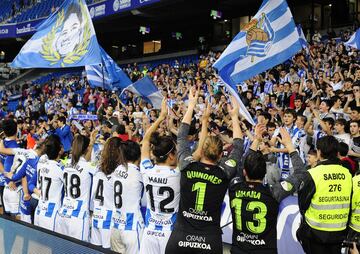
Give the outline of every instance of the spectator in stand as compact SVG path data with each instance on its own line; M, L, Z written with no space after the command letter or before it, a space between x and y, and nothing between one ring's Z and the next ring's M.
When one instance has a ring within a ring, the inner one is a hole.
M66 124L66 118L63 116L62 116L58 118L59 119L55 122L56 128L54 133L60 137L60 140L64 150L64 156L67 156L69 153L71 148L72 142L73 137L70 128L70 126Z

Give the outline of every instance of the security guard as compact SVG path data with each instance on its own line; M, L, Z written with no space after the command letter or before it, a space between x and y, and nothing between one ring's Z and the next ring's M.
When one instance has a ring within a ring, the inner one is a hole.
M359 238L360 234L360 174L359 174L353 177L353 191L351 209L351 213L349 227L349 232L348 239L351 240L355 238L355 237Z
M304 250L307 254L314 253L339 254L341 250L341 243L346 238L347 232L347 226L350 210L352 186L352 177L348 169L341 166L341 161L337 159L338 147L338 141L332 136L327 136L318 140L317 145L317 151L320 161L316 167L311 169L304 175L303 184L299 192L299 205L302 216L302 222L297 232L297 236Z

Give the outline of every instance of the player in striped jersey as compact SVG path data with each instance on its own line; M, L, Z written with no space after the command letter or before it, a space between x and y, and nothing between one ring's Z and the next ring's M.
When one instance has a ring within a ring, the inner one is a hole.
M140 157L140 145L132 141L128 141L123 145L123 149L127 152L124 153L127 163L127 167L121 165L115 170L113 179L114 183L114 197L113 226L111 237L111 249L119 253L128 254L137 254L140 250L140 243L142 236L144 225L143 219L140 208L140 203L143 193L143 187L142 178L139 167Z
M140 248L140 254L161 254L165 253L165 249L176 219L176 215L178 210L180 186L180 173L176 167L177 163L176 152L176 145L172 138L168 136L160 136L155 132L162 121L164 121L167 115L167 104L165 98L162 103L161 112L159 117L148 130L144 137L141 152L141 157L140 170L143 177L147 200L147 208L145 218L145 228ZM150 161L150 156L151 151L155 159L155 165Z
M76 135L74 138L71 151L71 161L65 166L63 175L65 196L64 196L62 206L59 210L59 215L57 219L56 227L55 231L62 234L70 236L83 241L89 241L89 231L90 227L89 222L90 217L89 212L90 197L91 193L92 178L95 172L95 167L89 162L85 158L89 150L91 152L94 141L94 135L93 133L91 140L85 136L81 135Z
M38 179L37 186L34 190L34 193L39 197L39 202L35 212L34 224L49 230L54 230L57 213L58 210L61 205L61 201L63 190L63 170L58 161L62 153L62 148L60 138L56 135L49 136L45 145L45 154L41 156L37 165L37 173Z
M127 165L121 148L122 142L120 138L116 137L112 137L107 140L102 151L101 156L100 163L98 167L98 172L94 175L91 198L91 210L93 211L92 218L92 224L90 242L95 245L105 248L110 248L111 223L113 206L114 206L114 184L113 182L114 172L117 167L121 165Z

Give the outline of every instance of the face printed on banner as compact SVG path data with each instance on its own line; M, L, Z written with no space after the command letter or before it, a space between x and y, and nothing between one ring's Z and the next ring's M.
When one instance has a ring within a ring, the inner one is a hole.
M74 51L75 47L80 43L82 31L81 26L81 21L78 15L82 15L75 13L71 13L66 21L65 21L59 37L58 38L55 45L58 52L61 56L64 56L68 54L73 51Z

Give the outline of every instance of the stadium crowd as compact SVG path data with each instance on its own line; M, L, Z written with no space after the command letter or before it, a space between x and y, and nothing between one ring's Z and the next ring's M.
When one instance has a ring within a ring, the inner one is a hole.
M310 218L307 209L311 206L305 192L315 193L316 177L309 181L306 171L324 165L329 161L346 169L340 174L355 176L359 169L360 149L360 78L359 51L343 46L350 33L338 39L332 38L326 41L316 41L288 61L238 85L238 93L257 126L253 126L238 114L239 104L230 98L212 66L221 53L211 51L201 56L198 62L185 65L176 61L174 65L163 64L152 68L129 65L123 68L133 82L146 75L150 76L164 96L161 110L154 109L148 101L128 91L109 91L89 86L85 75L55 78L46 84L24 84L2 91L1 110L3 141L0 146L2 156L0 185L5 216L16 216L24 221L122 253L179 253L186 253L185 248L197 249L201 253L222 253L220 221L221 204L228 187L234 223L233 253L276 253L276 222L279 201L299 190L299 205L303 217ZM340 243L347 238L348 230L339 228L336 237L330 233L325 236L319 227L315 231L302 226L298 237L307 253L312 253L330 238L330 253L340 253ZM261 199L267 206L268 214L273 220L264 225L260 204L248 201L246 209L241 207L242 198L247 199L255 198L258 192L264 195ZM265 244L256 244L250 239L240 237L240 232L262 235ZM21 94L16 112L6 110L10 98ZM146 212L144 220L139 209L143 187L146 194ZM236 224L240 220L253 220L244 214L256 210L255 223ZM314 247L305 239L312 239L320 245ZM350 204L343 214L350 218ZM349 190L347 195L351 196L351 184L344 184ZM351 228L355 233L360 231L355 224ZM335 184L334 190L342 190Z

